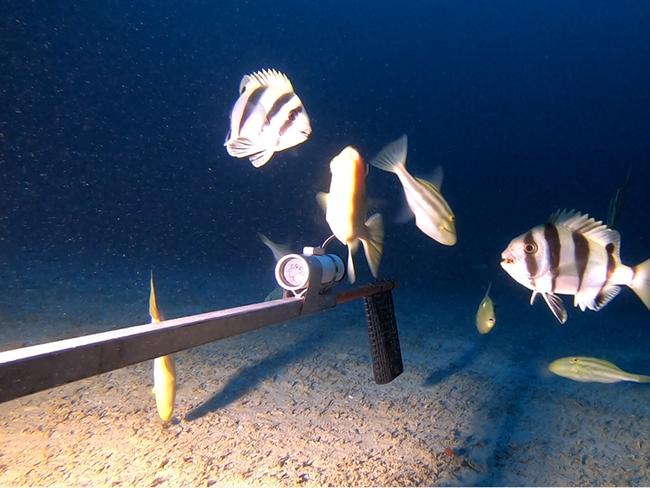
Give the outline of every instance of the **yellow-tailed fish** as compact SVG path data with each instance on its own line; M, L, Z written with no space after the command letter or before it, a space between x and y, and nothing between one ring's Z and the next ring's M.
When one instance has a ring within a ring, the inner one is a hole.
M366 183L367 168L358 152L349 145L331 160L330 166L331 176L330 193L318 193L317 198L325 210L326 214L326 219L335 237L348 247L348 259L347 270L349 281L354 284L356 277L353 260L353 256L360 240L363 246L370 270L373 276L377 278L383 247L383 224L381 214L375 213L366 221L367 204L366 199Z
M480 334L487 334L492 330L496 323L496 318L493 301L489 296L489 294L491 287L491 282L488 286L485 296L479 305L476 317L476 326Z
M267 163L274 153L297 145L305 141L311 133L310 121L301 101L294 91L292 84L285 75L275 70L271 69L257 72L244 76L240 83L239 91L240 95L232 110L230 121L230 130L224 145L230 155L239 158L247 157L256 168Z
M560 323L564 323L568 317L563 302L556 294L574 295L574 305L582 310L588 309L598 311L608 303L619 293L622 284L631 288L650 310L650 259L634 267L625 266L620 259L620 234L585 214L562 211L553 214L545 225L536 226L513 240L502 254L501 266L515 280L532 291L530 303L540 294Z
M456 244L457 240L454 214L441 192L442 178L442 167L437 167L435 178L431 181L412 176L406 169L407 145L407 135L387 145L370 163L370 164L382 170L396 174L401 182L411 216L415 216L416 226L425 234L439 243L450 246Z
M276 262L284 256L291 253L290 248L286 245L279 244L272 241L264 235L258 232L258 235L263 244L267 246L271 251Z
M154 383L153 392L155 395L157 410L161 419L166 422L172 418L174 407L176 387L176 376L174 360L172 354L160 357L154 359ZM149 311L152 323L157 323L163 321L164 319L157 305L154 281L152 272L150 279L150 288Z
M613 383L623 381L627 381L641 383L650 383L650 377L638 374L629 373L624 371L615 365L608 361L591 357L565 357L553 361L548 367L551 372L555 374L575 381L584 382Z

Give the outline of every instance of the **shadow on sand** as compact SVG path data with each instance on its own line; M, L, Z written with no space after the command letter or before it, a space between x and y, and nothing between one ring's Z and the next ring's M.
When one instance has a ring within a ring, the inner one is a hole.
M442 369L434 371L423 381L423 386L433 386L443 381L447 378L466 368L477 359L488 343L484 338L477 338L472 345L468 346L462 353L445 367Z
M295 344L290 345L273 355L266 358L255 364L242 368L228 381L222 389L205 402L189 411L185 418L189 421L194 421L209 413L225 407L232 403L254 389L265 379L272 377L285 369L288 365L305 357L322 347L328 336L320 330L315 330Z

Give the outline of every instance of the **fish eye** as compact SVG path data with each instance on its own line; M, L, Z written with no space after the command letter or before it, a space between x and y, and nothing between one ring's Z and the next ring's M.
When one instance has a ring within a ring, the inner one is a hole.
M450 215L449 220L451 221L449 222L453 222L455 221L455 217L454 215Z
M536 252L538 248L536 243L526 243L524 246L524 252L527 254L532 254Z

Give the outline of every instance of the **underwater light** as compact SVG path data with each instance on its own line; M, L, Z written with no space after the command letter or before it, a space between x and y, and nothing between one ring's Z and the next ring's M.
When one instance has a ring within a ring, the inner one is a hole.
M324 247L304 247L302 255L296 254L289 254L284 256L277 262L275 270L275 277L279 286L286 290L298 295L305 291L310 285L316 285L322 292L342 280L345 273L345 267L340 257L334 254L325 254ZM318 284L310 282L319 274Z

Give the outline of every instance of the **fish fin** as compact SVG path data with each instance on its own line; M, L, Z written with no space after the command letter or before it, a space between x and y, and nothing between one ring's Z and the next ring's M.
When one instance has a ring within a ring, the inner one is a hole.
M347 270L348 280L352 285L356 280L356 274L354 266L353 255L356 251L359 242L355 240L347 245L348 249Z
M164 319L161 313L158 308L157 303L153 272L151 269L150 276L150 287L149 308L149 312L151 319L152 323L156 323L160 322Z
M272 253L276 262L280 260L282 257L291 252L288 245L280 244L276 243L272 241L267 237L263 234L258 232L258 236L261 241Z
M581 293L576 294L574 298L574 306L579 307L581 311L585 311L587 309L597 311L603 308L608 303L620 292L621 288L615 285L611 285L595 294L593 292Z
M557 295L550 293L541 293L545 301L552 312L558 321L562 324L566 322L568 316L562 300Z
M370 165L374 166L382 170L395 173L399 167L405 168L407 153L407 148L408 142L407 135L403 135L397 140L392 142L387 145L370 161Z
M282 299L283 297L284 290L280 287L276 287L265 296L264 300L265 302L275 300Z
M636 379L638 383L650 383L650 376L642 375L638 374L640 375L635 375Z
M383 243L384 235L383 222L381 214L377 213L371 216L366 222L367 233L367 237L360 239L362 243L368 264L373 277L377 278L379 271L379 266L383 250Z
M531 297L529 302L531 306L534 304L536 298L539 293L540 292L536 292L538 291L533 290L531 296Z
M240 84L240 94L251 85L258 86L271 86L278 87L284 90L293 92L293 86L286 75L274 69L267 69L258 71L243 77Z
M232 156L239 158L250 157L251 162L257 167L261 166L268 161L273 154L274 150L267 147L267 145L253 142L249 137L239 137L226 143L227 152ZM267 156L269 156L260 164L256 164L253 160L257 161Z
M437 166L430 175L416 178L424 183L428 183L432 185L440 192L442 185L444 177L444 171L442 166Z
M633 268L634 274L630 286L632 289L642 301L647 308L650 309L650 258L642 263Z
M275 151L272 149L266 149L250 156L249 159L253 166L257 168L262 166L270 160L273 155Z
M386 206L387 202L385 199L375 198L367 198L366 201L366 208L367 212L370 212L378 210L383 207Z
M415 215L408 204L405 194L402 191L402 205L400 209L395 218L395 222L399 224L403 224L408 222L413 219Z
M619 232L608 227L600 221L598 221L586 214L582 214L574 210L569 211L565 210L560 210L551 215L549 222L579 233L593 241L600 244L604 247L611 243L614 245L614 254L616 262L620 262L620 257L619 253L620 247L620 236Z
M490 281L487 288L484 298L487 298L489 295L490 289L491 291L492 282Z
M329 195L328 193L324 192L318 192L316 195L316 200L321 209L325 212L327 211L327 203Z
M602 290L596 297L593 304L595 307L590 309L598 311L606 305L621 291L621 287L613 285L614 286L609 286Z

